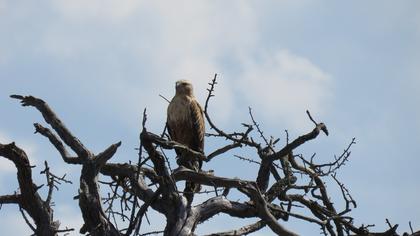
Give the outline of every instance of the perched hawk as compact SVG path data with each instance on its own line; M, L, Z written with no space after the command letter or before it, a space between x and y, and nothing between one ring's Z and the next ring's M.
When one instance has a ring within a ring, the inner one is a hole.
M187 146L191 149L198 152L203 152L204 146L204 140L205 126L204 122L203 111L193 94L193 88L191 83L185 80L176 81L176 93L169 105L167 111L167 126L171 139ZM176 150L178 156L177 162L178 164L193 170L198 171L202 165L202 161L195 158L189 152ZM192 201L193 193L199 191L200 187L199 185L187 181L184 193L190 204Z

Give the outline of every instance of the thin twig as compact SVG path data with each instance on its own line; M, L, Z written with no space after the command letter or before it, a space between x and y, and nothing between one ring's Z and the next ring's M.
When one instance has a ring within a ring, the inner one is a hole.
M163 95L159 94L159 96L169 103L170 103L170 100L169 100L165 97Z
M20 211L22 216L24 219L26 223L31 229L33 232L36 232L36 228L32 225L24 212L23 208L20 206L19 207L19 211Z
M241 160L246 161L250 163L252 163L256 164L261 165L261 163L257 161L244 157L237 155L233 155L236 157Z
M409 226L412 234L414 234L414 231L412 227L411 221L409 221Z

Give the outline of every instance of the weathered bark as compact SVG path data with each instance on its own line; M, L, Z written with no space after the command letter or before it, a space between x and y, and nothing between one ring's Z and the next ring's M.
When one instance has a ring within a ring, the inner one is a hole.
M112 145L103 152L97 155L95 155L86 148L70 131L51 109L43 100L30 96L12 95L11 97L20 100L23 106L33 106L43 115L44 119L57 133L58 137L48 129L38 124L34 124L36 131L47 137L60 153L64 161L70 164L81 164L82 166L80 181L79 196L78 194L79 205L84 221L84 225L80 228L80 233L84 233L88 232L94 236L117 236L121 235L120 233L109 220L106 216L102 207L98 183L98 175L100 170L113 155L121 144L121 142ZM77 157L70 157L61 140L77 154Z
M172 236L173 235L188 235L192 232L185 232L185 229L183 229L186 219L188 215L187 208L187 203L185 198L179 195L176 186L175 182L167 168L165 162L163 155L153 146L152 139L159 137L155 135L151 135L144 129L141 134L140 138L143 146L149 155L150 158L154 165L154 169L156 173L159 177L159 185L162 186L162 199L168 206L165 212L167 223L164 231L164 235Z
M113 145L106 151L96 157L90 158L92 161L83 163L80 180L79 199L79 204L85 224L81 229L79 233L84 233L88 232L92 235L116 236L120 235L119 231L113 225L106 216L102 207L98 183L98 174L103 162L110 158L114 154L120 143L118 143Z
M239 218L259 218L258 222L233 230L216 233L210 235L246 235L267 226L277 235L294 236L298 234L287 229L287 222L290 216L308 223L316 224L323 230L325 235L342 236L345 232L360 236L394 236L397 225L382 233L371 233L366 226L355 227L353 220L347 213L351 211L351 206L357 207L345 186L337 180L335 173L344 163L350 154L349 149L354 139L341 156L329 163L315 164L312 158L308 160L301 156L293 156L293 151L308 141L317 138L322 130L328 136L328 131L325 124L315 122L308 111L309 119L316 125L313 130L289 142L288 132L286 145L278 150L274 147L279 139L267 139L249 110L253 124L243 124L246 131L227 133L215 126L207 112L209 99L213 96L216 77L212 81L204 112L210 126L216 133L210 135L230 141L227 145L217 149L207 156L179 143L168 140L161 136L146 131L144 118L140 138L141 142L138 165L114 163L107 163L114 155L121 143L112 144L103 152L95 155L77 138L70 131L43 100L30 96L13 95L12 97L20 100L23 106L32 106L41 112L45 120L52 128L51 130L39 124L34 124L36 132L45 136L58 151L65 163L81 165L79 193L77 197L84 223L79 232L96 236L103 235L108 236L135 235L139 231L143 216L149 207L164 215L166 219L166 225L163 232L165 236L186 235L193 235L198 225L204 223L212 217L220 213ZM45 202L41 199L31 178L31 169L25 153L13 144L0 145L0 154L14 162L18 170L18 178L21 192L16 194L0 196L0 204L19 204L34 220L36 226L34 230L37 235L57 235L59 225L52 219L52 210L49 205L50 193ZM174 170L170 169L163 149L174 149L189 153L196 158L208 162L217 156L240 147L248 147L255 151L255 155L260 158L261 162L245 159L259 165L256 178L247 180L217 176L217 172L204 170L196 171L181 166ZM98 183L99 174L111 177L112 181L110 186L122 189L123 195L113 195L124 204L132 204L130 217L125 216L129 221L127 230L118 231L104 211ZM191 205L177 188L177 181L188 181L213 188L215 195L195 206ZM323 180L331 175L340 187L346 205L344 210L339 211L329 194ZM236 201L228 200L229 189L235 189L242 193L246 200ZM263 143L255 142L251 134L255 127ZM308 214L299 214L294 207L302 207L308 210ZM310 180L303 184L296 179L300 176ZM77 156L71 156L66 148L70 147ZM146 150L148 157L142 158L141 150ZM276 180L270 186L270 175ZM147 162L148 168L142 165ZM411 234L417 236L420 232ZM223 195L218 194L222 189Z
M36 227L33 228L35 235L46 236L53 236L57 235L57 231L59 226L59 222L53 220L53 211L50 206L40 196L37 191L38 190L37 186L33 183L30 162L25 152L13 143L5 145L0 143L0 155L10 160L15 164L17 171L17 177L20 189L20 193L16 193L15 195L8 195L0 197L0 204L5 204L12 203L17 204L29 214L34 221Z

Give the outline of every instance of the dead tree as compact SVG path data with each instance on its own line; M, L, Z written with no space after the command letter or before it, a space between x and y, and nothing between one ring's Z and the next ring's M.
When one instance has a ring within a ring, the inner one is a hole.
M324 235L338 236L349 235L369 236L378 235L388 236L397 235L396 230L398 226L389 224L390 229L379 233L371 232L370 225L356 226L349 213L356 207L356 203L345 186L337 177L337 171L349 160L350 150L356 139L352 139L341 155L326 163L316 163L314 156L308 158L293 152L297 148L322 134L329 135L326 124L316 121L307 110L308 119L314 124L313 130L290 141L286 130L286 144L282 147L277 149L279 139L266 137L249 108L250 124L243 124L244 131L226 132L215 125L209 114L209 102L214 95L216 80L216 75L209 85L204 114L212 131L207 137L226 140L225 145L206 155L196 152L181 144L170 140L164 135L159 135L146 131L146 114L144 113L137 164L125 163L107 163L116 152L121 142L110 145L107 149L97 155L92 152L74 136L48 105L43 100L30 96L12 95L11 97L20 100L23 106L30 106L37 109L52 129L37 123L34 124L36 132L46 137L57 150L65 164L81 165L79 191L76 198L85 224L80 227L80 233L98 236L147 235L140 232L140 227L147 210L152 209L166 217L166 223L161 232L165 235L195 235L197 225L204 223L212 217L221 213L234 218L259 218L255 223L225 232L216 232L209 235L247 235L268 226L276 235L294 236L299 234L288 229L287 222L292 217L302 220L302 224L317 224ZM31 167L24 151L12 144L0 144L0 155L12 161L16 165L20 191L10 195L0 196L0 204L17 204L26 220L26 211L36 224L28 223L35 235L54 235L74 229L60 229L58 221L53 219L53 211L50 204L55 182L66 181L65 176L58 177L51 173L47 164L44 171L47 177L48 195L44 201L37 191L41 187L34 184L31 177ZM219 177L216 171L203 170L198 172L182 167L171 169L166 154L177 149L192 153L196 158L209 162L227 152L246 147L255 151L248 156L255 156L257 160L246 157L236 156L240 159L258 164L255 180ZM189 205L182 192L176 187L179 181L190 181L214 189L214 196L196 205ZM338 207L329 196L328 190L323 181L328 178L334 180L342 193L343 206ZM235 189L242 193L245 200L237 201L229 199L229 191ZM105 198L99 188L99 184L108 185L111 190ZM99 175L110 177L110 182L98 182ZM116 217L127 223L124 228L117 225ZM306 214L298 213L295 208L307 209ZM412 232L403 235L419 236L420 232ZM69 155L68 148L74 151L75 156Z

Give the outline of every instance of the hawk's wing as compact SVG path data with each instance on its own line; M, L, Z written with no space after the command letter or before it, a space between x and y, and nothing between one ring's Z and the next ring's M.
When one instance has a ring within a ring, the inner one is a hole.
M171 114L170 113L168 108L167 120L166 123L166 127L169 135L171 139L171 140L178 141L176 131L177 133L177 127L172 127L172 125L174 125L172 121L171 123L169 118ZM176 149L175 148L175 153L176 151L177 155L181 155L181 152Z
M192 142L190 148L203 153L204 145L205 123L204 124L203 110L197 101L195 100L194 99L191 103L190 108L191 115L192 129Z

